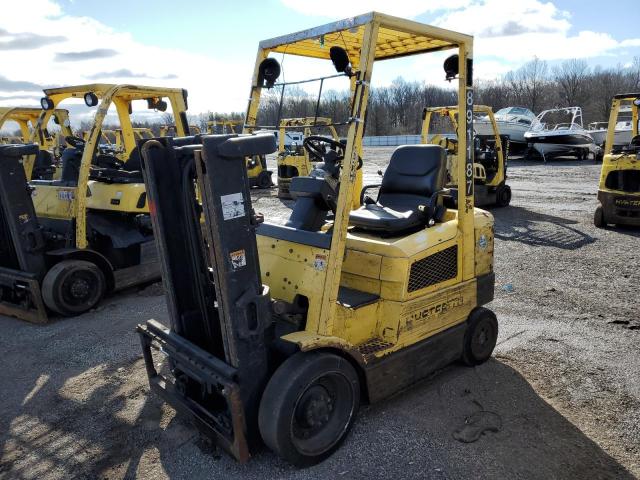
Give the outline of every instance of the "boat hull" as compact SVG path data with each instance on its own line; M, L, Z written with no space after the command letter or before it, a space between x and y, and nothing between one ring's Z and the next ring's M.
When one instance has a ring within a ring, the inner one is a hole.
M541 156L556 155L565 155L578 154L588 148L590 152L595 145L593 138L586 134L577 133L557 134L532 134L529 132L525 137L530 148L534 148Z
M516 122L500 121L496 120L496 124L499 134L505 136L509 136L510 142L521 143L526 143L524 134L527 132L530 126L519 124ZM483 120L474 120L474 130L480 135L493 135L493 130L491 122Z

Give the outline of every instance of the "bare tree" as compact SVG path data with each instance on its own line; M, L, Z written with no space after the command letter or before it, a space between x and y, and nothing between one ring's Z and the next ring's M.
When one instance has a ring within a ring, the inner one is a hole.
M548 64L544 61L536 57L525 64L517 70L509 73L504 78L510 86L515 96L520 103L535 112L539 111L543 105L543 97L549 83L548 76Z
M589 70L588 65L585 60L572 59L563 62L561 65L554 68L554 78L558 86L558 91L560 99L565 106L571 106L580 105L585 98L585 82L589 75Z

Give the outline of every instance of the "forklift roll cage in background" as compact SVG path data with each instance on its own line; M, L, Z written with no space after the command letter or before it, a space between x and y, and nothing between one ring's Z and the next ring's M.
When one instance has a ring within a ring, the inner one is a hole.
M480 183L477 169L484 171L483 165L479 162L474 165L474 183L476 183L475 202L476 206L492 205L507 206L511 197L510 187L506 186L508 146L508 139L500 135L491 107L483 105L473 105L473 114L481 114L487 116L492 127L493 135L484 136L484 138L493 137L497 162L496 174L488 181ZM438 134L431 134L431 123L434 115L449 118L457 139L459 123L458 106L424 108L421 130L421 144L439 144ZM448 151L448 156L454 156L455 160L451 162L451 166L457 166L457 159L461 150L457 149L453 154ZM451 181L449 185L452 189L457 189L457 182ZM475 163L475 145L472 144L474 156ZM503 198L507 195L508 199Z
M18 123L21 134L21 138L19 143L37 143L40 149L56 154L55 149L59 147L57 134L52 134L48 130L47 123L40 124L39 119L43 110L38 107L12 107L10 108L0 108L0 129L4 126L6 122L11 121ZM72 135L72 131L69 122L68 111L64 109L54 109L50 116L60 128L60 133L63 137ZM26 177L30 180L35 159L34 156L29 156L24 162Z
M351 206L358 206L361 186L356 180L358 160L361 155L365 119L374 62L383 60L458 48L458 109L467 113L459 118L459 129L466 135L459 135L459 151L465 152L465 162L459 162L456 183L465 187L458 190L458 227L462 235L462 280L468 280L474 277L474 213L473 154L473 98L472 73L467 70L472 65L473 37L463 34L375 12L373 12L314 28L260 42L256 59L250 98L245 121L245 132L249 133L255 128L262 90L259 80L261 62L273 52L329 60L330 47L342 47L347 51L354 74L351 78L352 99L344 161L340 178L340 191L332 235L330 252L322 288L322 299L317 318L307 318L307 330L315 330L317 334L331 336L346 242L347 228Z
M95 115L82 156L77 186L75 190L75 208L71 218L75 218L76 230L76 247L80 249L86 248L88 244L86 232L87 188L92 161L100 143L102 126L111 105L115 105L120 125L123 132L122 138L124 154L127 159L136 146L136 139L130 116L131 102L137 100L160 100L167 97L171 105L172 111L176 119L178 136L188 136L188 124L186 115L187 105L187 93L185 89L152 87L121 84L89 84L85 85L46 89L44 91L46 98L50 99L54 108L64 101L71 98L83 99L86 94L93 93L101 100ZM48 123L53 113L52 109L42 111L37 128L39 130Z
M21 139L23 143L38 143L42 149L50 149L54 147L54 137L49 134L46 124L36 131L37 122L43 110L38 107L0 107L0 128L2 128L7 121L15 121L19 126ZM52 115L56 124L59 125L63 135L72 135L68 118L68 111L63 109L55 109Z

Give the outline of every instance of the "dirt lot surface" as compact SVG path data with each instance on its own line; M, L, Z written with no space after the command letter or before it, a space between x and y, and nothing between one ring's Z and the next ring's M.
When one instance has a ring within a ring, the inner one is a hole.
M591 162L556 161L548 164L513 161L509 171L513 194L512 207L493 211L496 219L496 300L490 305L500 321L500 336L494 359L474 369L455 364L390 400L362 408L356 425L342 448L326 462L304 471L294 469L267 451L259 452L248 465L240 465L203 442L192 427L149 391L135 325L151 317L167 322L167 312L159 284L109 297L97 310L76 318L56 320L44 327L0 317L0 477L9 479L128 478L240 479L289 478L347 479L586 478L635 478L640 472L640 230L596 230L592 223L599 166ZM256 209L283 221L288 211L273 195L257 193ZM367 180L376 180L375 171L387 163L392 148L367 149ZM455 438L473 439L477 427L488 430L474 442L464 443Z

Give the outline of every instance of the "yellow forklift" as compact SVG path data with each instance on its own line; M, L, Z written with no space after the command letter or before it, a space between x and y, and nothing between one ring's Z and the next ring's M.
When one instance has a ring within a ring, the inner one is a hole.
M257 119L263 90L287 86L278 80L282 53L309 57L330 76L352 86L346 144L331 149L332 138L325 138L326 151L310 175L292 178L291 190L295 203L286 225L271 224L253 209L244 157L274 153L276 145L273 134L207 135L190 140L173 138L146 141L141 147L147 192L154 207L151 216L161 259L170 323L168 327L152 319L138 326L150 387L240 461L246 461L261 442L299 468L315 464L330 456L340 445L355 420L360 402L380 402L457 359L474 366L490 359L499 329L495 314L481 306L494 299L493 216L474 207L473 154L467 144L473 137L472 36L374 12L260 42L253 76L245 128L259 130ZM445 208L446 151L439 145L411 145L398 147L392 154L375 200L363 197L363 205L353 211L353 195L365 194L357 189L358 145L362 138L374 63L378 61L453 49L445 65L445 77L456 82L461 112L459 150L467 153L453 174L458 188L456 208ZM166 358L165 368L159 368L161 357Z
M257 156L248 157L246 161L249 174L250 186L262 189L268 189L273 187L272 175L272 171L268 169L265 155L255 155ZM243 130L244 121L240 120L213 120L207 122L207 133L233 134Z
M166 136L178 136L177 130L175 125L161 125L159 131L159 136L163 137ZM201 134L201 129L196 125L189 125L189 131L188 129L190 135L196 135ZM145 136L142 138L153 138L154 136L150 129L140 129L145 131L151 132L150 136Z
M335 143L333 148L340 148L340 138L330 118L322 117L301 117L280 120L277 139L278 143L277 165L278 179L278 197L284 199L292 199L289 189L292 178L299 176L308 176L313 169L312 162L317 162L322 160L323 149L314 149L314 135L327 131ZM291 132L297 133L296 138L291 138ZM321 147L325 146L325 134ZM304 142L312 146L305 148Z
M639 126L640 92L630 94L621 94L614 96L609 121L597 197L600 204L596 209L594 216L594 225L599 228L605 228L610 224L621 225L640 226L640 143ZM632 130L630 143L626 145L614 145L615 129L621 107L627 105L631 106L632 120Z
M222 120L215 120L207 121L207 133L212 134L229 134L241 132L243 127L243 120Z
M511 200L511 188L506 183L507 178L508 138L500 135L492 109L483 105L474 105L473 111L474 115L487 117L492 125L493 135L479 135L474 132L472 146L474 162L473 166L475 190L474 196L475 206L491 206L504 207L508 206ZM453 127L453 131L458 132L458 107L454 106L425 108L423 112L423 117L421 133L421 142L425 144L429 143L443 146L447 152L447 172L456 172L459 155L457 133L452 136L448 136L440 134L432 134L430 129L439 121L445 120ZM455 175L448 174L447 187L451 189L452 194L451 201L455 201L457 185L454 181Z
M43 108L36 129L46 125L58 106L70 98L84 99L86 106L98 107L87 140L69 135L65 139L67 146L62 153L60 179L27 181L24 171L28 171L35 145L0 145L0 313L36 322L47 322L49 311L64 316L77 315L95 307L105 293L152 280L161 276L149 215L149 205L141 172L140 157L130 119L132 101L146 103L147 108L164 111L170 103L174 113L179 120L178 131L180 136L186 136L187 93L184 89L102 84L46 89L42 103ZM122 161L110 148L100 147L102 125L111 106L115 107L122 131L126 161Z
M19 127L20 135L16 137L12 136L2 139L0 143L7 144L17 144L36 143L40 146L37 154L25 164L31 166L25 172L28 180L32 179L50 179L56 176L57 166L60 156L62 144L61 139L72 134L68 116L68 111L64 109L56 109L50 117L60 130L59 132L50 132L46 124L36 128L42 109L34 107L11 107L9 108L0 108L0 130L8 122L15 122Z

